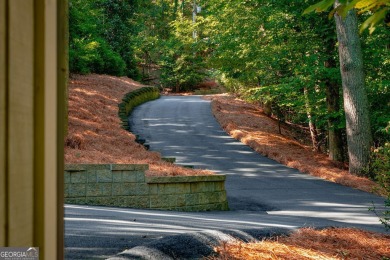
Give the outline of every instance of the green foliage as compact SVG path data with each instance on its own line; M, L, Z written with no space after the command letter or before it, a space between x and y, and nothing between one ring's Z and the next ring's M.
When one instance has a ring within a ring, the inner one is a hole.
M384 225L387 230L390 230L390 198L388 198L385 202L385 207L387 208L383 213L381 217L380 215L380 220L383 225Z
M308 7L303 13L303 14L307 14L314 11L319 12L327 10L334 4L335 0L324 0Z
M208 9L210 14L205 18L208 23L207 28L212 51L208 59L209 66L215 69L218 80L229 90L254 101L270 104L274 115L288 121L305 125L308 123L308 111L318 131L323 132L329 129L345 129L345 120L343 110L328 112L325 93L329 84L338 85L340 90L339 96L341 97L341 81L337 53L337 42L334 21L328 19L327 15L317 14L310 14L302 16L305 6L299 3L288 1L209 1ZM388 27L377 25L375 34L363 34L363 48L367 89L370 101L372 130L377 147L389 141L389 135L386 130L390 122L389 85L390 72L389 33ZM315 4L316 1L306 1L307 5ZM333 126L328 125L328 118L334 122ZM321 3L330 7L330 1ZM342 108L342 99L337 100Z
M186 1L182 1L182 5L179 7L179 1L163 1L159 2L144 2L140 3L136 13L136 19L132 21L138 29L138 35L135 40L138 42L136 52L138 61L146 66L152 64L157 64L161 70L160 82L163 87L169 87L176 91L191 90L205 77L205 67L203 51L205 50L205 46L204 42L193 38L193 33L196 29L200 38L202 35L202 17L199 13L196 24L192 20L192 2Z
M376 212L381 222L386 228L386 229L390 230L390 143L386 143L383 147L380 147L374 150L371 155L371 159L369 164L366 170L369 175L378 183L384 188L387 193L387 199L384 206L388 209L383 212L383 214L379 214ZM371 210L375 211L375 207Z
M353 1L345 0L338 0L338 4L336 0L323 0L308 7L302 14L306 14L310 13L314 11L319 12L327 11L330 7L335 5L335 7L329 14L329 18L332 18L335 13L337 13L344 18L351 9L357 9L361 13L369 13L370 15L362 24L360 28L360 33L367 29L369 29L370 34L375 30L377 26L384 22L390 27L390 21L386 20L386 16L389 12L390 8L390 0L351 0Z
M70 37L69 60L71 72L84 74L91 73L102 73L120 76L125 75L137 78L137 71L133 48L131 44L131 29L128 20L132 14L132 10L129 2L124 0L118 1L99 0L97 1L69 0L69 23Z
M369 163L368 170L369 174L384 188L385 188L389 195L390 197L390 143L385 143L384 146L377 148L372 152L370 164Z
M337 52L337 42L334 22L325 14L309 14L301 16L307 6L313 6L306 11L319 11L332 6L335 0L305 0L304 2L283 0L277 1L256 0L236 1L231 0L223 1L213 0L196 2L202 6L202 12L197 15L195 23L192 19L193 1L186 0L182 1L98 0L70 0L70 66L72 72L85 73L96 72L117 75L127 75L136 79L139 77L136 64L146 66L152 65L161 71L161 86L170 87L177 91L190 90L207 76L215 78L230 91L252 100L269 105L274 115L284 120L307 126L310 119L320 133L333 129L345 129L345 122L343 110L329 111L327 107L327 92L329 85L337 86L335 96L341 96L341 83ZM388 129L390 120L390 92L390 79L389 27L377 24L375 34L362 33L362 38L367 90L370 104L372 129L376 147L381 146L390 141ZM376 7L370 6L373 13L387 7L388 1L368 0ZM363 13L361 17L362 23L369 17L370 13ZM346 1L340 1L344 8L349 8ZM362 4L362 1L350 1L351 4ZM337 100L342 108L342 98ZM332 126L327 125L329 120L333 122ZM387 4L379 6L379 1ZM196 37L192 38L195 30Z
M119 54L113 51L110 47L103 39L97 38L96 41L90 41L88 42L82 39L75 39L70 50L70 71L83 74L87 74L92 72L96 73L105 74L116 75L120 76L125 74L126 65Z
M176 55L162 57L162 61L160 62L161 68L161 82L162 86L167 87L172 87L176 92L193 90L195 86L203 80L205 76L202 72L203 67L199 57L195 57L191 54L186 54L182 53L179 57L174 56Z
M232 2L220 3L208 8L214 13L207 18L212 28L210 35L214 50L209 60L211 66L219 71L219 81L232 91L240 93L251 100L272 104L273 113L284 120L296 123L304 124L308 123L307 113L309 109L316 126L321 129L326 129L328 115L326 110L325 83L329 81L340 83L339 69L335 66L328 68L322 65L330 59L336 64L336 41L334 31L334 24L325 17L301 16L303 5L284 1L272 2L260 1ZM334 117L342 118L342 113L337 113ZM303 94L305 89L307 94Z
M136 66L137 66L134 53L134 45L133 38L137 31L132 27L131 20L133 17L135 9L134 7L136 1L120 0L115 1L103 0L99 0L95 2L95 7L102 10L101 25L100 32L103 37L111 47L123 60L126 66L126 76L130 77L137 80L139 76Z
M202 81L205 76L204 72L204 67L205 65L201 56L196 53L196 44L187 38L191 38L191 33L188 37L173 37L164 47L160 59L159 64L161 67L161 84L165 87L172 87L176 92L192 90L196 85Z
M390 60L389 44L390 32L389 28L383 26L378 26L375 34L370 35L366 34L363 35L362 47L363 51L366 79L367 92L370 106L372 132L374 136L375 146L383 146L385 142L390 142Z

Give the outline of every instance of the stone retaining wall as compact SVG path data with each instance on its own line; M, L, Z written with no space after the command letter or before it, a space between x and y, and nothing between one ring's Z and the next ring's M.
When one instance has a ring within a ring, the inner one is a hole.
M130 126L128 120L128 118L134 108L144 103L149 101L154 100L160 97L159 89L157 87L153 87L149 86L150 87L143 87L139 89L137 89L128 93L122 98L122 102L118 105L118 115L122 122L122 127L126 130L130 130Z
M87 205L97 205L136 208L188 211L228 210L228 206L224 184L226 176L222 175L196 176L152 177L145 177L145 172L148 168L148 165L127 165L109 164L105 165L89 164L73 164L65 166L65 203Z

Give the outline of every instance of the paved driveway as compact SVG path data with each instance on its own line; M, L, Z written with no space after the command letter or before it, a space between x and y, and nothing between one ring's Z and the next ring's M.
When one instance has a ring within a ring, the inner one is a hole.
M148 259L196 258L211 252L213 246L217 241L229 239L228 234L245 238L258 238L270 232L281 232L303 226L352 226L381 232L385 232L376 215L367 210L374 202L380 209L385 200L377 196L332 183L304 174L257 154L253 150L228 136L220 127L211 113L210 102L197 96L165 96L157 100L146 103L137 108L131 116L132 132L146 139L152 150L161 152L163 156L176 158L178 164L189 164L199 168L210 169L219 174L227 174L226 187L231 212L186 213L94 207L83 207L68 205L66 209L66 236L67 258L77 259L82 256L94 257L113 255L126 249L130 249L121 256L133 259L138 257Z
M343 223L351 223L375 226L378 222L377 218L366 209L374 204L383 205L383 199L377 196L349 188L301 173L297 170L287 167L260 155L247 146L227 135L219 125L211 113L209 101L197 96L164 96L158 100L144 104L136 109L131 117L132 131L148 141L152 150L161 152L162 156L176 157L178 164L190 164L198 168L210 169L218 173L228 175L226 183L230 208L235 211L262 211L272 215L303 216L316 217L320 219L334 220Z

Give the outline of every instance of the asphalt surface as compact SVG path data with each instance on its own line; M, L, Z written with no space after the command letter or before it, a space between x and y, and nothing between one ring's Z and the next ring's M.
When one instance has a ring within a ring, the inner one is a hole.
M224 132L211 114L210 102L198 96L168 96L143 104L134 110L130 119L132 132L145 139L150 146L150 150L159 151L164 157L175 157L177 164L189 165L212 170L219 174L227 174L226 187L231 212L217 212L191 213L95 207L67 205L65 211L65 237L66 259L91 259L104 258L123 252L114 259L198 259L213 252L212 247L222 241L227 241L233 236L246 240L259 239L266 235L284 233L303 226L323 227L328 226L339 226L356 227L379 232L385 232L377 217L367 209L375 204L378 210L383 210L384 199L380 197L319 179L299 172L260 155L241 143L233 139Z

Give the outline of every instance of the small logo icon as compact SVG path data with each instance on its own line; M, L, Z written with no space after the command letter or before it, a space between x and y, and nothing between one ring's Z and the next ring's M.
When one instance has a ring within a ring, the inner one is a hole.
M33 247L30 247L26 252L26 256L29 257L33 258L34 257L39 257L39 253L37 249Z

